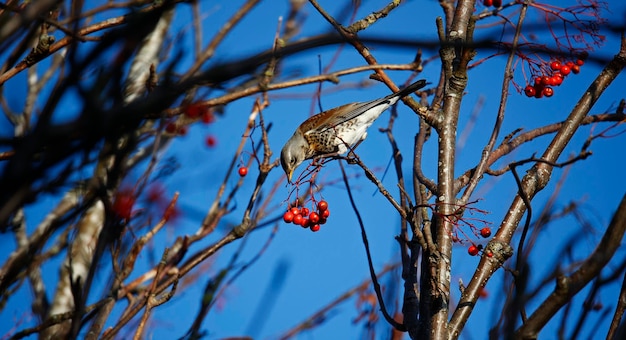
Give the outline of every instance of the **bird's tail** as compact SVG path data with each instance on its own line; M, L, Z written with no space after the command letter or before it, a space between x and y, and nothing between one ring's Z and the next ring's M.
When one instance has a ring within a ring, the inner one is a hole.
M391 95L388 97L397 97L401 98L406 96L424 87L428 84L426 80L425 79L421 79Z

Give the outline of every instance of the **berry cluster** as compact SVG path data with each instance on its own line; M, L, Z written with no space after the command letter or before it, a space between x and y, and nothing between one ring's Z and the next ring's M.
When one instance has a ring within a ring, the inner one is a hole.
M297 208L299 207L293 207L283 214L283 220L287 223L291 223L302 226L304 228L310 228L311 231L316 232L320 230L320 225L325 224L330 214L327 201L322 200L317 203L317 211L311 211L305 207Z
M554 94L554 90L552 86L560 86L564 80L570 73L577 74L580 72L580 67L584 65L584 59L580 58L575 61L568 61L563 63L558 60L554 60L549 64L550 72L550 77L546 74L534 77L534 85L527 85L524 90L525 95L529 97L542 98L543 96L550 97Z
M483 4L484 6L489 7L493 6L496 8L498 8L502 6L502 0L483 0Z

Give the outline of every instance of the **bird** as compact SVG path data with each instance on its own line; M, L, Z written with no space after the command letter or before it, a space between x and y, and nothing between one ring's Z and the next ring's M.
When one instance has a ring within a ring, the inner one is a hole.
M316 158L328 158L344 154L355 147L367 137L367 130L378 117L388 108L393 105L400 99L427 85L426 79L421 79L398 91L379 99L366 102L358 102L346 104L317 114L312 116L299 125L290 139L286 142L281 151L280 162L290 184L294 171L304 160Z

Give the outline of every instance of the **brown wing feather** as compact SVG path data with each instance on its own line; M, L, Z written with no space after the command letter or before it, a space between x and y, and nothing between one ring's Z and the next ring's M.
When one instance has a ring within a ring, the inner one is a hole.
M366 102L359 102L346 104L317 114L304 121L299 127L302 133L309 133L313 131L322 131L336 126L347 121L357 117L370 109L382 104L386 103L393 98L406 96L420 88L424 87L426 85L426 81L422 79L410 85L403 89L388 95L386 97ZM337 115L337 111L342 111L343 113Z
M345 116L343 115L338 115L336 111L344 110L347 112L352 110L357 107L364 103L349 103L317 114L309 118L300 125L301 132L305 133L313 131L319 131L320 129L324 129L335 126L341 123L346 121Z
M337 109L343 108L344 109L343 113L338 114L334 114L331 118L321 124L318 125L316 129L318 131L323 131L327 129L332 128L347 121L351 120L361 115L368 110L378 105L386 103L389 99L385 98L367 102L361 102L344 105Z

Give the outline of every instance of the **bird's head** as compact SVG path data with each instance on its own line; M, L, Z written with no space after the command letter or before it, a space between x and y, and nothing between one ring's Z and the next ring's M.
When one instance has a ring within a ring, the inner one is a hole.
M307 151L309 147L308 143L299 131L296 131L292 137L288 140L282 149L280 159L281 165L287 177L290 184L293 173L298 166L306 159Z

